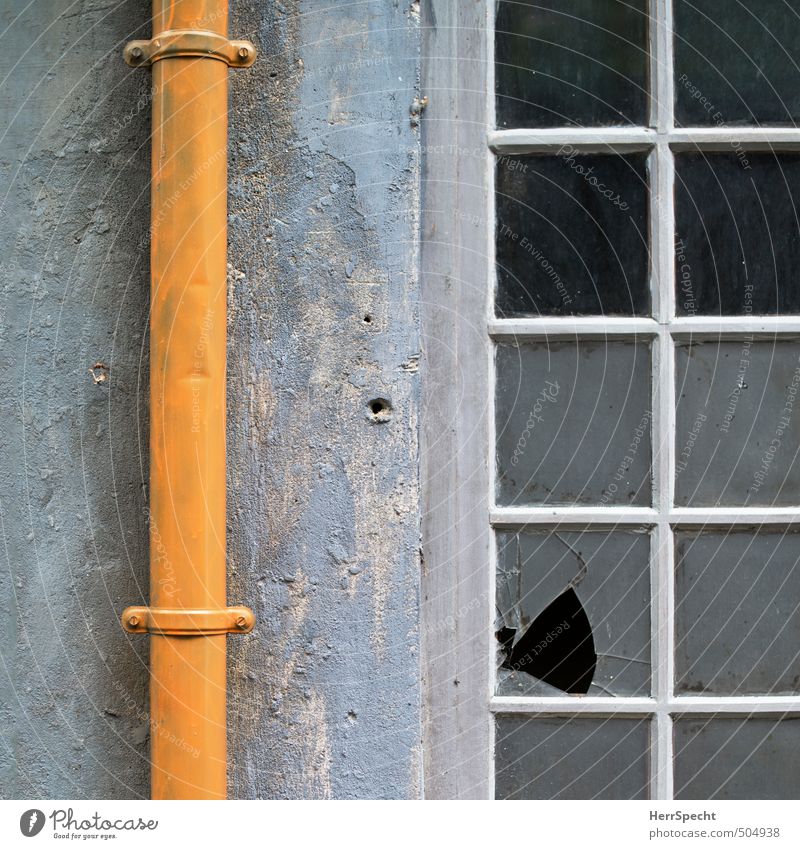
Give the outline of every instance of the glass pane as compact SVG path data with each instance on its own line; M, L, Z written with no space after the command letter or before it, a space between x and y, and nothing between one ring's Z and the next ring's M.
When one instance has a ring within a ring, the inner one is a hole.
M675 757L674 791L676 799L793 800L800 798L800 759L797 755L797 744L800 737L800 719L794 717L782 719L767 717L748 719L716 716L704 718L679 718L674 725Z
M496 799L540 800L563 799L583 800L596 799L620 800L648 798L649 746L649 721L645 719L618 719L498 716L496 722Z
M677 412L675 501L681 506L717 506L792 505L800 502L800 464L796 461L800 446L800 411L795 411L795 401L800 385L800 345L796 342L754 342L747 337L739 341L676 345L676 378Z
M759 314L800 313L800 288L797 284L797 270L800 265L800 223L796 198L800 197L800 155L793 153L770 154L750 153L743 159L735 153L721 154L681 154L676 157L676 299L678 315L713 314L740 315Z
M557 156L527 155L498 157L496 171L496 261L497 277L496 312L502 316L573 315L609 314L642 315L650 313L648 234L648 190L646 154L614 155L579 154L566 145Z
M498 693L502 695L562 695L566 692L603 696L648 696L650 692L650 618L649 537L646 533L554 530L550 532L498 533L497 598L499 652Z
M647 122L648 39L648 3L644 0L519 0L508 2L500 1L496 8L496 100L497 126L501 128L643 124Z
M800 116L800 2L793 0L674 0L676 121L679 126L711 126L768 124L777 125L793 124Z
M708 531L701 534L681 533L676 538L676 655L676 690L681 693L724 695L790 695L800 690L800 533L760 532L760 533Z
M498 344L496 360L497 500L501 505L528 504L567 505L576 503L649 505L651 500L651 373L649 345L643 343L583 341L579 342Z

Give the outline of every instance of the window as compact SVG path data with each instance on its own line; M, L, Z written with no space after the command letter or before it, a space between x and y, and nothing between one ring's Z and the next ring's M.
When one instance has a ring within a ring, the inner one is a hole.
M427 785L432 795L511 798L800 798L797 749L800 712L800 402L800 215L800 70L800 3L795 0L559 0L499 0L479 14L468 7L447 11L425 38L432 107L423 147L428 156L423 251L427 404L438 424L423 424L423 481L428 500L425 522L425 646L429 708Z

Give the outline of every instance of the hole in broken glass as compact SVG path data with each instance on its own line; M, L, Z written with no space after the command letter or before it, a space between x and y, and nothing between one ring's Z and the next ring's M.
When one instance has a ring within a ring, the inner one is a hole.
M592 683L597 663L597 659L591 625L582 605L574 589L570 587L541 612L515 643L516 629L502 628L496 633L505 657L501 667L513 671L524 672L550 685L570 694L587 694Z
M556 533L555 537L574 554L579 563L579 569L564 591L542 610L518 638L516 628L502 627L496 633L504 658L501 667L514 672L523 672L569 694L586 695L593 681L597 663L597 658L591 624L575 589L587 575L587 565L583 555ZM517 549L518 560L522 557Z

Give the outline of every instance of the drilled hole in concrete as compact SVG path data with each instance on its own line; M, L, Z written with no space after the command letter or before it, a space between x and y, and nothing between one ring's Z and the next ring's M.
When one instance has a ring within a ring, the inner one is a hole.
M105 364L101 362L97 362L88 370L92 377L94 384L101 384L107 382L109 377L110 371L109 367Z
M389 401L383 398L377 398L369 401L368 406L371 419L376 422L388 422L391 416L392 407Z
M371 315L369 314L365 314L363 318L363 322L366 324L371 324L373 319Z
M539 614L515 643L516 630L512 628L501 628L496 635L505 657L502 667L513 671L527 673L550 685L570 694L586 694L593 681L597 660L591 625L587 615L574 589L570 587L558 597Z

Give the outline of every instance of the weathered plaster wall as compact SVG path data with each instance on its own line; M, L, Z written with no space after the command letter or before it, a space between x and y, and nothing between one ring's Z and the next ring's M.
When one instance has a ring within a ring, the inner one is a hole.
M254 606L261 622L252 636L230 639L229 792L232 797L414 797L421 793L418 625L417 390L417 303L418 131L410 111L416 95L419 37L416 4L386 0L367 2L233 0L230 33L256 41L262 56L254 68L231 76L229 304L229 601ZM0 650L0 796L130 798L148 794L147 640L125 636L116 622L122 607L147 597L147 357L149 73L127 69L119 57L124 41L149 34L144 0L13 0L3 6L0 42L0 287L0 414L5 442L0 459ZM376 416L369 405L377 398L385 405Z

